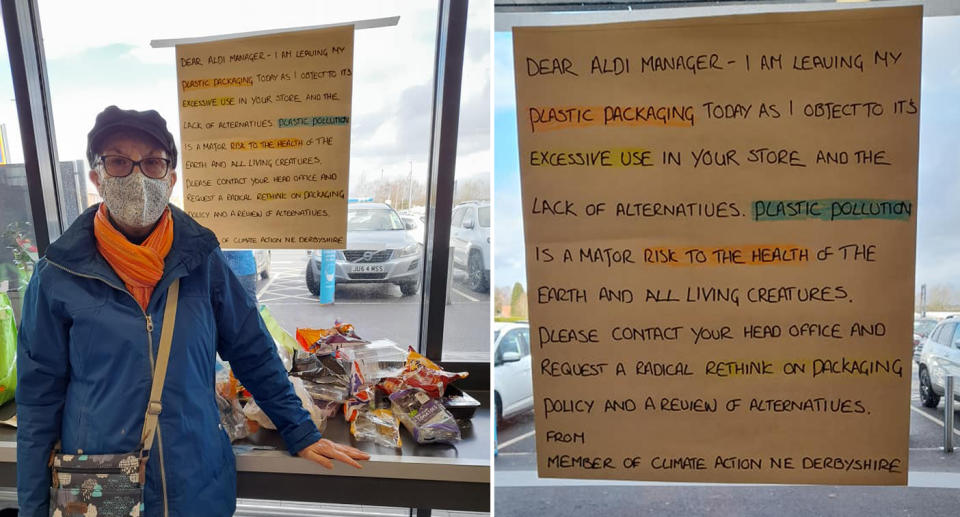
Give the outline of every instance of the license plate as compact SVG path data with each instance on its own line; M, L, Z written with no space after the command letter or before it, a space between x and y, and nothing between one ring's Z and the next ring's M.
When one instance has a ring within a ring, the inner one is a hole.
M355 265L351 266L350 273L385 273L385 267L382 265L376 265L362 264L360 265Z

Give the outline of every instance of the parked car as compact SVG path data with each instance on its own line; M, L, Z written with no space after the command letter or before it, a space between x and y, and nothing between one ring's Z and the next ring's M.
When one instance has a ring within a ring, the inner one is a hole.
M401 218L407 231L414 240L422 245L423 245L425 236L425 226L418 216L410 214L401 214Z
M531 363L529 327L528 323L515 323L493 322L494 359L495 405L497 425L504 419L533 409L533 397Z
M401 218L394 209L384 203L356 203L348 205L348 216L346 241L347 249L337 251L335 281L338 285L358 283L392 283L399 286L403 296L415 295L420 289L422 265L422 246L409 233ZM321 253L315 251L310 253L306 270L306 283L310 292L315 295L319 294Z
M922 349L923 341L927 338L935 327L939 320L932 318L916 318L914 322L914 333L913 337L914 353L914 361L918 362Z
M268 279L270 274L271 254L271 250L254 250L254 255L256 263L257 274L263 279Z
M960 384L960 318L948 317L937 324L933 331L923 342L923 346L918 360L919 378L919 393L922 404L927 407L936 408L941 398L945 393L945 379L947 375L955 375L958 380L954 382ZM960 390L955 390L954 398L960 401Z
M454 248L453 257L454 267L467 271L469 285L474 291L485 292L489 289L490 267L490 202L473 201L461 204L454 208L452 216L450 239L450 245Z

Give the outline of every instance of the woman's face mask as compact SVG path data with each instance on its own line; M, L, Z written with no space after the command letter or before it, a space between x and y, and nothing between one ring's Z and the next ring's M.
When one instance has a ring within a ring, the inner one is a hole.
M134 228L148 228L154 225L166 208L170 192L169 177L162 179L147 178L138 170L134 170L130 175L120 178L110 176L100 171L100 195L104 200L111 216L119 222Z

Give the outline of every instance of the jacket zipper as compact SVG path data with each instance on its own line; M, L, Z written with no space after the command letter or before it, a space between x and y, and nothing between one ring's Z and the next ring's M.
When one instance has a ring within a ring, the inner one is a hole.
M151 366L151 380L154 374L154 359L152 347L152 332L154 327L151 316L142 308L134 296L127 289L122 289L112 284L103 278L98 276L82 274L69 269L47 259L48 263L62 270L80 277L99 280L111 287L127 294L134 300L135 304L141 311L145 318L148 341L148 349ZM157 431L157 435L160 464L164 513L165 517L168 515L167 490L163 457L163 450L161 432L161 427L158 420Z

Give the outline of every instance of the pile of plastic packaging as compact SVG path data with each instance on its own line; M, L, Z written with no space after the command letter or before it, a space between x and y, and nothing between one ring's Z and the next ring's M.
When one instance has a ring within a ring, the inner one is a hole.
M383 339L368 341L358 336L352 325L339 323L328 329L297 329L295 339L282 329L266 308L262 306L261 315L277 346L278 352L296 392L319 429L323 432L327 419L334 417L342 409L345 420L350 423L350 432L357 441L371 441L381 446L397 448L401 446L400 425L404 426L417 443L453 442L462 437L456 420L441 402L447 386L455 380L465 378L467 373L449 373L411 348L406 350L390 340ZM230 373L228 364L217 361L217 401L221 411L221 421L231 440L241 439L256 431L257 425L270 429L276 428L262 410Z

